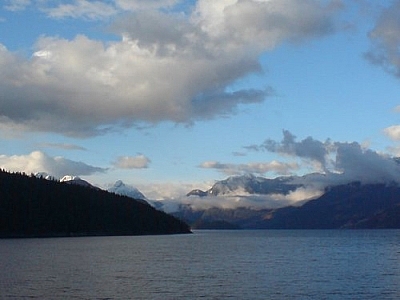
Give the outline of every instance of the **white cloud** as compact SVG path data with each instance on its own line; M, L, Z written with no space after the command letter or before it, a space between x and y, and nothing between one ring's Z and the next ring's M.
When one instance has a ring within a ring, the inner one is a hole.
M286 175L291 174L293 170L297 170L299 166L295 163L284 163L276 161L267 162L267 163L260 162L256 163L240 164L232 164L222 163L215 161L207 161L202 163L199 167L209 169L215 169L227 175L253 174L263 175L266 173L274 173L280 175Z
M42 9L49 17L58 19L65 18L82 18L92 20L107 18L116 15L118 11L116 9L113 5L108 4L103 1L76 0L72 3L67 4L59 3L58 6L42 8Z
M162 183L158 182L153 182L149 184L138 184L134 183L133 185L137 187L143 194L145 194L148 199L157 200L167 200L178 199L182 197L192 190L195 189L201 189L208 190L212 184L211 182L196 183L182 182L173 182L166 182ZM183 197L186 198L186 196Z
M44 172L58 178L60 178L65 175L75 175L73 176L90 175L99 172L105 172L106 169L89 165L82 162L73 161L60 156L56 157L51 157L44 153L39 151L35 151L27 155L14 155L10 156L4 155L0 155L0 168L10 171L17 172L24 172L28 174L33 173Z
M15 129L36 131L55 132L72 136L90 136L144 122L153 123L164 121L187 123L235 113L240 104L259 103L272 94L272 89L226 91L231 84L250 73L261 72L258 57L263 52L273 48L283 41L300 41L332 33L334 12L317 1L273 0L265 2L245 0L233 2L217 1L216 13L211 13L207 0L198 0L194 12L190 16L153 10L146 10L126 15L113 24L113 30L122 37L120 41L104 42L90 39L81 35L69 40L58 37L40 37L35 46L35 53L31 59L24 59L2 47L0 51L0 87L2 91L0 125L3 130ZM93 18L101 11L101 2L73 1L74 9L69 12L71 16ZM68 6L63 6L59 16L66 16L69 10ZM218 31L212 30L215 22L223 24ZM159 1L154 3L165 4L170 2ZM113 12L106 9L106 15ZM135 2L141 6L144 2Z
M242 49L243 46L247 45L263 50L273 48L279 43L284 40L298 41L332 32L334 28L331 17L331 13L335 10L332 6L323 6L318 1L306 0L301 1L293 0L269 0L265 1L249 0L203 0L197 2L196 8L193 17L196 24L216 42L225 44L225 47L230 48Z
M395 141L400 141L400 125L395 125L388 127L384 129L384 133L391 139Z
M116 168L127 169L137 169L148 168L149 164L150 164L151 160L141 153L140 155L134 156L122 156L118 157L116 161L113 163Z

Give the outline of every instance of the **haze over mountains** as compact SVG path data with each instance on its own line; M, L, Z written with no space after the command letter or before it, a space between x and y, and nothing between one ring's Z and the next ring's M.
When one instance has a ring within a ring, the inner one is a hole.
M136 188L125 184L119 180L108 190L112 192L143 200L158 209L171 214L187 222L194 228L329 228L397 228L400 224L397 220L397 212L400 212L400 189L397 174L399 166L398 159L386 159L393 171L388 173L366 173L357 180L351 180L350 174L328 172L324 174L314 173L301 176L282 176L270 179L250 174L229 177L223 180L217 181L207 190L195 189L177 199L149 200Z
M125 184L119 180L107 190L115 193L145 201L157 209L171 214L187 222L194 228L300 228L397 227L396 214L400 200L400 171L399 160L362 147L359 143L341 143L328 141L322 142L310 138L297 142L291 132L285 131L281 142L267 140L261 145L248 146L255 151L270 151L295 156L317 167L320 171L301 176L291 175L268 178L249 174L230 176L225 179L217 181L207 190L194 189L178 197L165 199L148 199L135 187ZM86 184L79 178L68 176L61 180L78 184ZM228 170L229 166L208 163L208 165Z
M284 154L298 157L313 165L318 165L319 172L315 172L300 176L290 175L273 178L267 178L246 173L242 175L230 176L223 180L216 181L208 190L195 189L173 198L164 198L163 202L166 210L172 209L170 204L188 204L195 208L217 207L228 208L240 207L267 208L285 206L300 201L312 199L322 195L326 187L346 184L357 181L363 184L378 183L400 183L400 172L399 159L386 156L370 149L364 149L359 143L342 143L327 141L321 142L310 137L301 141L296 141L294 136L289 131L284 131L284 136L281 142L267 140L261 145L248 146L256 151L260 151L264 148ZM144 194L131 185L127 185L118 179L113 185L107 188L109 191L134 198L147 200ZM61 181L73 180L77 183L91 185L78 177L70 176L64 176ZM44 177L50 175L43 173L39 173ZM220 165L221 169L227 167Z

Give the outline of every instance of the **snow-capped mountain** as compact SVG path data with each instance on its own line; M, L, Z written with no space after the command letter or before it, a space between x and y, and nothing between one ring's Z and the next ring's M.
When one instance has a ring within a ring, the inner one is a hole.
M57 180L54 176L47 174L49 173L43 172L37 172L36 174L35 172L35 177L40 178L42 178L48 180Z
M77 176L66 175L60 179L60 182L63 182L69 184L74 184L88 187L98 189L98 188L94 186L85 180L84 180Z
M234 228L253 229L323 229L346 228L400 228L400 185L395 183L389 184L382 183L372 184L363 184L359 181L346 184L331 186L325 189L325 193L319 197L308 201L299 206L288 206L276 208L268 208L254 209L250 207L242 207L230 208L216 207L197 210L190 207L182 207L171 214L185 221L195 229L230 229ZM215 198L224 198L222 195Z
M135 187L124 184L121 180L117 180L113 186L107 189L108 192L114 193L120 195L126 196L137 200L142 200L147 203L146 201L146 197Z
M231 176L224 180L218 181L208 190L204 191L197 189L193 190L186 195L189 196L199 196L201 197L206 196L233 195L246 193L247 194L281 194L285 195L304 185L303 184L294 182L294 177L278 177L273 179L269 179L262 177L258 177L251 174L245 174L247 175L235 176Z

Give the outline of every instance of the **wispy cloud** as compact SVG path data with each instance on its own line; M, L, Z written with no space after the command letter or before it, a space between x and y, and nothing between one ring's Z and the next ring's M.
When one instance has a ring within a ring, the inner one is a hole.
M214 169L226 175L232 175L249 174L247 173L254 174L264 175L267 173L272 173L280 175L285 175L292 174L293 171L298 169L297 163L284 163L276 161L267 162L267 163L260 162L256 163L240 164L236 164L222 163L215 161L207 161L200 164L200 168L210 169Z
M30 59L26 59L0 46L0 87L2 91L0 125L3 130L49 131L71 136L86 136L98 135L113 129L128 127L141 122L152 124L164 121L189 124L198 120L204 120L234 114L240 105L260 103L273 94L273 88L247 89L230 91L226 88L247 74L261 72L259 56L286 41L297 43L330 34L335 31L335 18L337 11L330 6L312 0L228 1L198 0L189 16L157 9L161 5L172 5L175 1L150 1L154 6L141 1L118 1L117 6L139 5L143 10L117 17L111 28L122 40L105 42L80 35L71 40L55 37L40 37L36 43L34 55ZM77 0L69 4L58 5L47 11L54 17L77 17L94 18L111 15L113 11L112 5L98 1Z
M60 3L56 6L52 7L46 7L41 9L50 17L58 19L67 18L81 18L89 20L96 20L101 19L108 18L117 14L118 10L112 5L103 1L74 0L73 3L64 4Z
M42 147L55 148L67 150L77 150L86 151L87 149L83 147L77 145L64 143L41 143L43 144L38 145Z
M182 197L186 198L186 194L191 190L200 188L201 189L207 190L213 182L194 183L184 182L170 181L162 183L156 182L144 184L132 184L145 194L148 199L159 200L165 200L178 199Z
M16 171L28 173L33 173L44 172L57 178L60 178L65 175L70 175L79 176L90 175L96 173L102 173L107 171L107 169L93 166L80 162L70 160L60 156L52 157L40 151L35 151L27 155L14 155L10 156L4 155L0 155L0 168L11 171Z
M233 155L238 157L242 157L247 155L245 152L235 151L231 153L233 154Z
M28 6L31 4L31 0L5 0L4 7L6 9L10 11L18 11L23 10Z
M136 156L119 156L113 164L116 168L125 169L139 169L148 168L149 164L150 164L151 160L144 155L140 154Z

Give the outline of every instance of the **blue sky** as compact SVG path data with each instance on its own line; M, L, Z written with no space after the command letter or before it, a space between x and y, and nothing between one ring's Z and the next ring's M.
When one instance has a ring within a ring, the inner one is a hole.
M234 175L249 173L269 177L316 172L352 172L346 168L354 165L344 163L342 145L358 147L360 156L375 154L386 159L400 154L400 54L400 1L230 0L203 0L195 1L161 0L146 1L126 0L95 1L81 0L5 0L0 3L0 167L13 171L45 172L55 176L76 175L104 188L119 179L137 187L149 197L160 198L174 197L195 187L207 188L215 181ZM317 155L317 149L324 148L324 162ZM342 160L336 160L340 151Z

